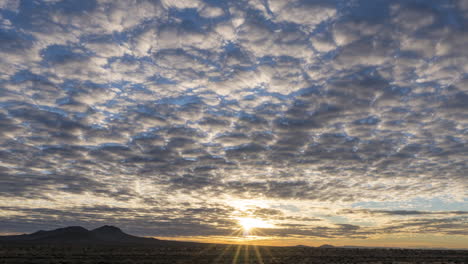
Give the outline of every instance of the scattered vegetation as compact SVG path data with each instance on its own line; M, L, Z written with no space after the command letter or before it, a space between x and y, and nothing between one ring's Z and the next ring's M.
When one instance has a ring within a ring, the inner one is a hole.
M459 264L468 263L468 251L458 250L427 250L405 249L375 249L353 248L324 248L302 247L263 247L228 245L218 245L201 244L190 246L106 246L28 245L0 245L0 264L34 263L54 263L58 264L95 263L103 264L110 263L140 264L147 263L163 264L186 263L250 263L277 264L324 263L370 263L379 264L416 263Z

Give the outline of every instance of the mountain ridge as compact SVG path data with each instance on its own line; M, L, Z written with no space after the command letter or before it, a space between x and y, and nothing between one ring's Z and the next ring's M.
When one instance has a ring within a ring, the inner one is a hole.
M28 234L4 236L0 236L0 243L11 243L44 244L90 244L97 245L101 244L118 245L132 244L147 245L192 244L191 242L185 242L161 240L153 238L149 238L136 236L125 233L120 228L109 225L106 225L90 230L80 226L71 226L47 231L41 230Z

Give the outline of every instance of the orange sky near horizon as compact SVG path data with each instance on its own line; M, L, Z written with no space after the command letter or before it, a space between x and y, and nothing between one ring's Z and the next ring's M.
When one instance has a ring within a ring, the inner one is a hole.
M445 236L416 235L392 236L382 236L378 238L358 239L321 239L272 237L258 238L228 237L152 237L157 239L168 240L185 241L205 243L236 244L243 244L265 246L294 246L301 245L315 247L327 244L339 247L342 246L380 247L413 248L436 248L459 249L468 250L467 246L468 242L467 238L463 236Z

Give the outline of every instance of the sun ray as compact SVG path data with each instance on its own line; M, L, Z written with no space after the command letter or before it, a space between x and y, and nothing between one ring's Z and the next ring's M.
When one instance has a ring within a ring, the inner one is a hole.
M213 244L212 244L208 246L209 247L203 249L198 252L197 252L195 256L199 256L218 246L219 245ZM242 230L243 229L240 228L236 229L227 236L240 236L242 232ZM233 245L228 245L230 246L225 247L221 253L220 257L217 258L214 263L215 263L219 260L217 259L220 258L225 254L226 250L227 250Z
M253 245L254 251L257 259L260 264L264 264L263 259L260 252L259 251L258 247L257 245Z
M261 246L261 250L262 250L267 253L265 254L268 255L272 261L275 259L272 253L271 252L270 248L266 246L262 247Z
M233 244L229 244L231 245L226 246L222 251L220 255L214 260L213 264L218 263L227 252L233 247L235 246Z
M233 259L232 264L236 264L237 262L237 260L239 256L239 254L241 250L242 245L238 245L237 248L236 252Z
M249 246L250 245L246 244L244 246L244 263L249 263Z

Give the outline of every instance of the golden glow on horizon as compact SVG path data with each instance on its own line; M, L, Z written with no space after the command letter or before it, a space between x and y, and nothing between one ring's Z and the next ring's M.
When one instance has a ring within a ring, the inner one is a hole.
M314 239L303 237L288 237L266 236L267 235L242 237L234 236L201 236L179 237L153 237L158 239L169 240L187 241L207 243L215 243L237 245L241 244L246 245L271 246L289 246L304 245L316 247L325 244L330 244L336 246L346 246L348 245L370 247L392 247L415 248L435 248L442 247L455 249L466 248L467 240L466 236L457 236L453 237L434 235L414 235L410 236L401 234L397 236L393 235L385 235L378 238L355 239L345 238L314 238Z

